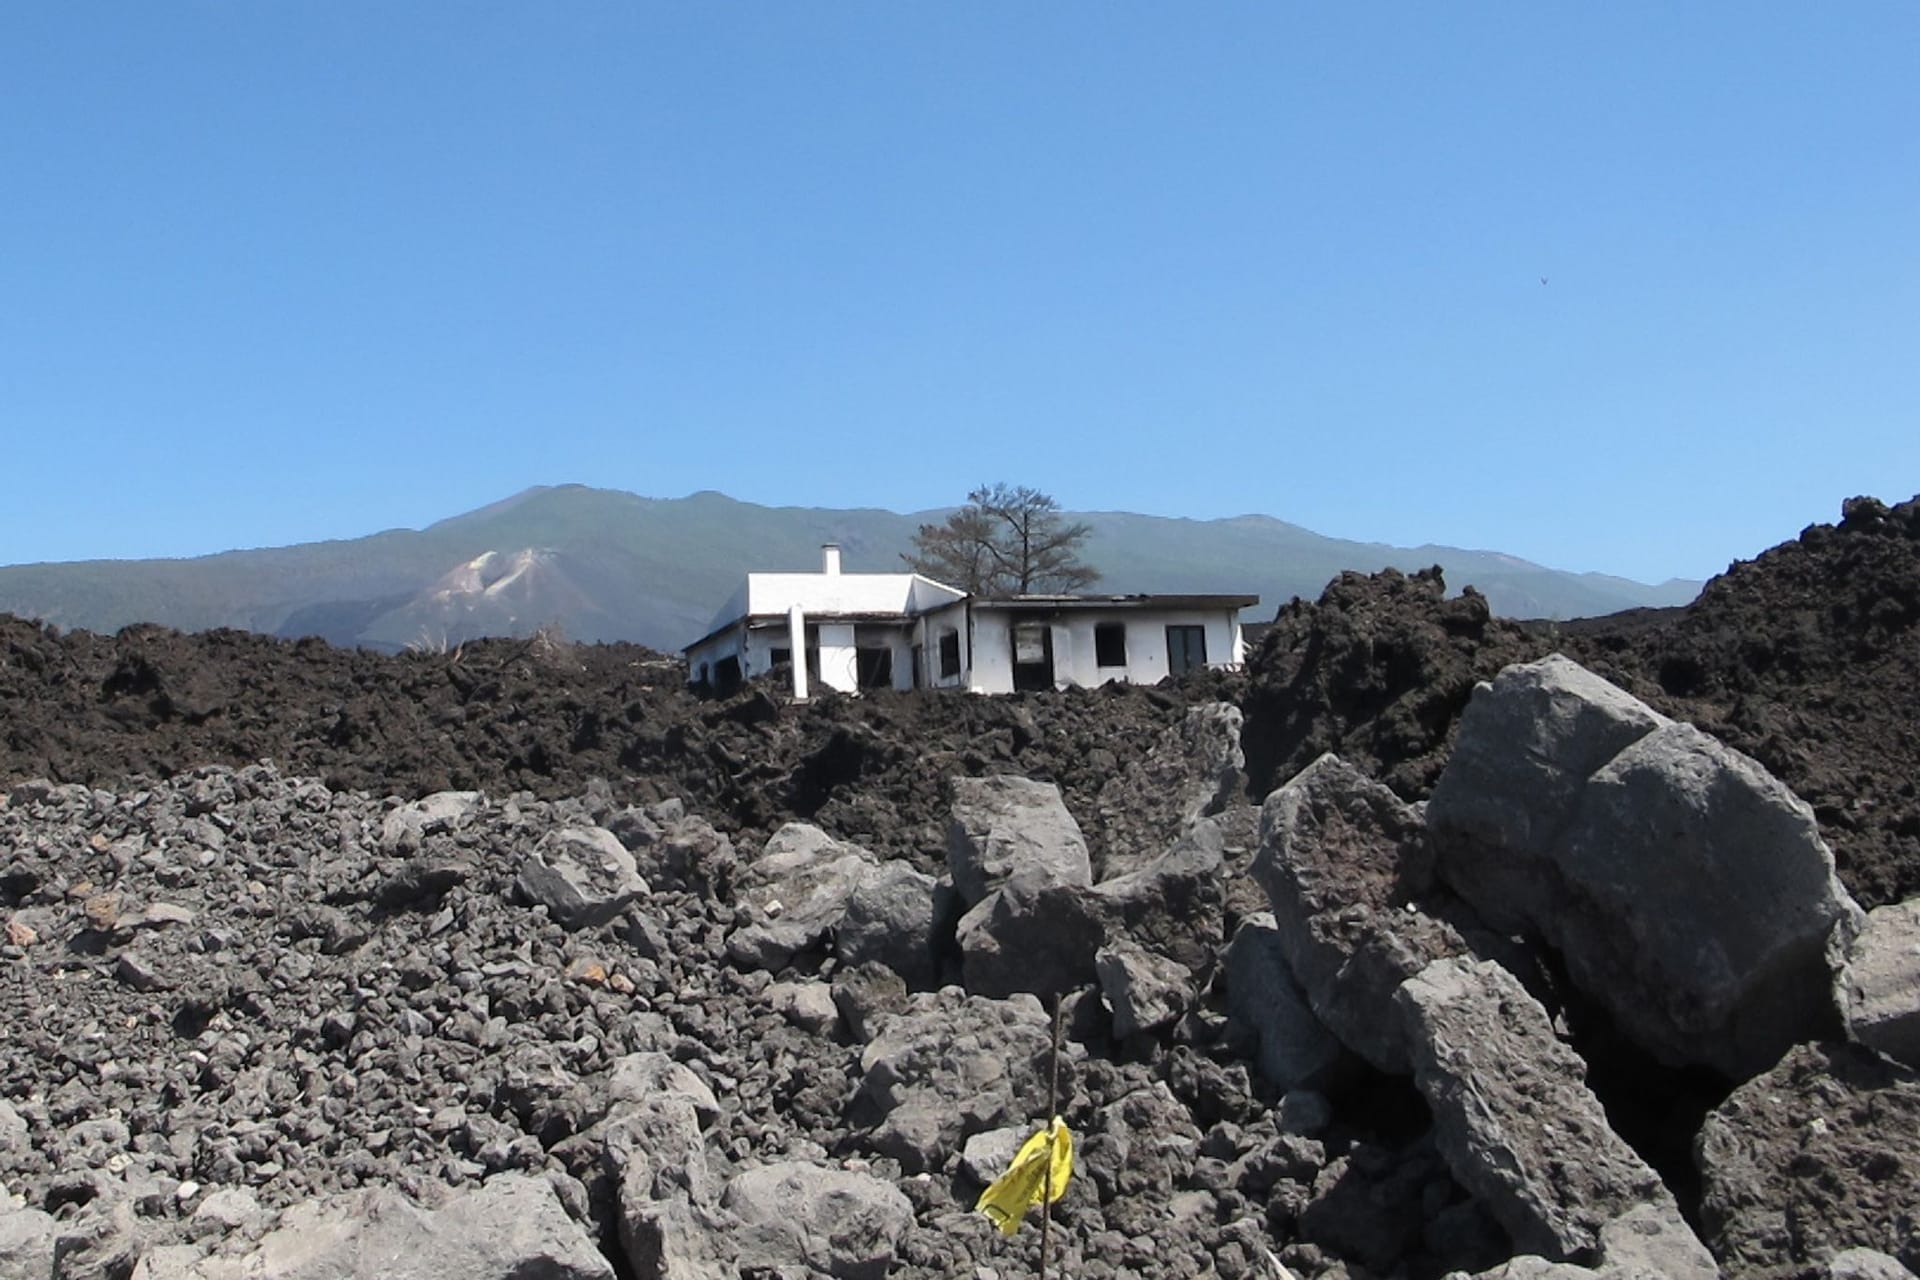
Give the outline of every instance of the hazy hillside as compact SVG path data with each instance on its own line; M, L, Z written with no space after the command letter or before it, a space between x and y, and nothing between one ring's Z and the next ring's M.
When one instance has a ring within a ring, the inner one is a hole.
M390 530L363 538L178 560L108 561L0 567L0 611L100 632L147 620L191 631L225 626L384 648L449 644L482 634L524 634L553 622L581 641L624 639L672 650L696 637L744 573L751 569L811 569L823 541L840 544L848 571L896 569L917 525L945 514L757 506L708 491L680 499L657 499L581 486L540 487L420 530ZM1442 565L1453 588L1471 583L1488 595L1496 612L1519 617L1588 617L1640 605L1683 605L1698 591L1699 583L1642 584L1604 575L1563 573L1497 553L1428 546L1409 549L1332 539L1263 515L1201 521L1107 512L1080 515L1093 529L1087 557L1104 572L1103 591L1253 591L1262 601L1249 620L1263 620L1293 595L1313 596L1340 570Z

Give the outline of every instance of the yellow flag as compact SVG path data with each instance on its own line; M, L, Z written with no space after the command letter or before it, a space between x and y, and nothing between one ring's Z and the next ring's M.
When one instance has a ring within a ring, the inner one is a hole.
M1057 1115L1050 1124L1030 1137L1015 1156L1006 1173L985 1189L976 1205L1005 1235L1011 1237L1016 1233L1027 1210L1045 1201L1057 1201L1064 1193L1072 1173L1072 1134Z

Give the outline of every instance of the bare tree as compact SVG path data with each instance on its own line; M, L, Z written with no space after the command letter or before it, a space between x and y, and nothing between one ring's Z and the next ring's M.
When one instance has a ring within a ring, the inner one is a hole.
M942 525L922 524L913 539L914 551L902 556L912 570L978 595L992 596L1077 591L1099 581L1099 572L1079 558L1091 530L1085 523L1065 523L1057 500L1032 488L998 483L977 487L968 496L967 505L952 514Z

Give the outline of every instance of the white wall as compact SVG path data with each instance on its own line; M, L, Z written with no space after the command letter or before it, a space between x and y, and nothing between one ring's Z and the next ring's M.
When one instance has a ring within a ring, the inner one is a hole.
M1047 621L1052 632L1055 683L1092 687L1118 679L1136 683L1155 683L1170 674L1165 630L1168 625L1203 625L1209 667L1243 661L1236 616L1229 610L1168 610L1064 611L1053 618L975 607L973 661L968 687L979 692L1011 692L1013 685L1011 626L1020 620ZM1126 628L1126 667L1098 667L1095 636L1097 623L1122 620Z
M923 646L924 680L928 687L945 688L968 688L969 673L968 666L969 638L967 632L969 612L963 604L922 616L915 630L915 638ZM950 629L958 638L960 669L954 676L942 677L940 673L939 638Z
M708 679L712 677L712 669L723 659L729 656L742 657L743 676L751 674L746 668L747 664L743 655L743 627L734 627L703 642L698 646L687 650L686 655L689 682L698 683L701 678L701 671L703 664L707 669Z
M823 623L818 625L819 677L823 685L845 692L858 692L857 678L855 629L852 624Z

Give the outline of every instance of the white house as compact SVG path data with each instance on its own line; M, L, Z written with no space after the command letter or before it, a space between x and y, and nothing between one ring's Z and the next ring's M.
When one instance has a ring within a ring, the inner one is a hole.
M812 681L849 693L865 688L956 688L989 693L1096 685L1116 680L1147 684L1200 667L1238 665L1245 657L1238 611L1259 602L1251 595L1038 595L983 599L915 573L842 573L838 546L828 545L819 573L752 573L716 615L707 634L684 649L690 682L726 688L790 662L795 695L805 699Z

